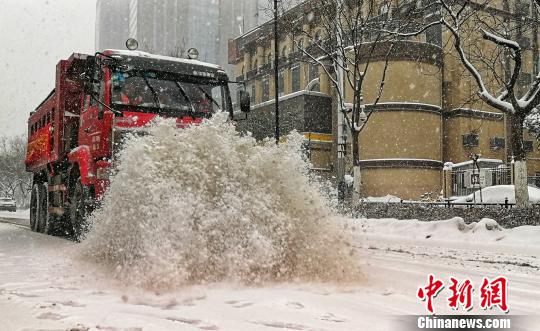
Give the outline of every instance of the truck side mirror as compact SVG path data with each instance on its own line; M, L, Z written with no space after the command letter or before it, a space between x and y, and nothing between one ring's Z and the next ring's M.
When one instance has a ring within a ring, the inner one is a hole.
M251 101L250 94L246 91L241 90L239 95L240 99L240 110L245 113L246 113L250 112L251 108Z

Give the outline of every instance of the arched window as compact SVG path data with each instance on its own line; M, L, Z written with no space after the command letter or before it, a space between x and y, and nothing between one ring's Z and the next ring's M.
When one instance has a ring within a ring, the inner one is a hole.
M258 62L256 57L254 57L251 68L252 70L256 70L258 67Z
M390 6L388 3L385 3L381 5L379 9L379 14L382 15L387 14L389 12Z
M282 48L281 57L283 58L287 58L288 52L288 48L289 47L285 46Z
M315 33L314 38L314 44L319 44L322 39L322 37L321 30L317 30Z
M297 44L298 48L301 50L305 49L305 45L304 40L303 38L299 40Z

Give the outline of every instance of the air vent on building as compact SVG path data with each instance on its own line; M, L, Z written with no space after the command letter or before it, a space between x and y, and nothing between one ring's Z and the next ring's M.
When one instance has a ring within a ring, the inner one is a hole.
M495 151L497 150L504 149L505 147L505 138L497 137L492 137L490 141L490 146L491 150Z
M462 136L463 142L463 146L466 147L470 148L471 147L477 147L479 143L479 135L475 133L470 133Z
M524 49L527 49L531 47L531 39L525 36L521 35L522 36L518 36L517 39L518 44Z
M529 73L522 72L519 76L518 83L523 86L524 86L528 85L532 83L532 75Z
M528 153L533 151L533 141L523 141L523 145L524 151Z

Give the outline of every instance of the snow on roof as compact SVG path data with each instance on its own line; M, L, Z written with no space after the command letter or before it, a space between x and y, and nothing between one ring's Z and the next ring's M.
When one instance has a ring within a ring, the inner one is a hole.
M503 161L499 159L492 159L484 158L480 158L476 161L479 163L494 163L503 164ZM452 168L457 168L462 167L473 164L473 161L471 160L467 161L461 162L460 163L456 163L452 165Z
M290 99L301 95L322 96L328 97L328 95L324 93L320 92L304 90L300 90L300 91L295 92L282 96L279 97L279 101L282 101ZM272 99L255 105L251 108L253 109L269 105L275 103L275 99L273 97Z
M425 161L442 163L443 162L439 160L429 159L409 158L386 158L382 159L364 159L360 160L361 162L364 161L371 161L369 162L377 161L375 162L384 161Z
M414 102L379 102L374 106L386 105L394 105L398 106L403 105L411 105L427 107L436 108L440 110L441 108L441 106L433 104L422 103ZM366 103L366 106L373 106L375 105L371 103Z
M151 59L162 60L180 63L193 65L202 66L218 70L223 70L221 66L214 64L209 63L196 60L166 56L148 53L146 52L140 51L118 50L112 49L105 52L110 52L114 55L128 56L135 57L141 57Z

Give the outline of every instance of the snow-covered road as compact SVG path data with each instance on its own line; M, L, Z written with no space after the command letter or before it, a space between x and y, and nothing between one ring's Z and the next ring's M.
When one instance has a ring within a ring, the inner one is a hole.
M404 315L425 314L424 302L419 301L415 295L418 287L426 285L428 273L447 281L450 276L480 284L482 277L506 276L509 281L509 295L510 315L537 315L540 301L540 261L539 228L532 228L498 231L453 229L457 223L448 221L432 224L423 224L407 221L349 220L358 249L365 280L355 285L290 283L249 287L239 284L222 283L186 287L173 293L155 293L123 287L92 266L77 262L74 257L77 244L67 240L34 233L23 226L6 223L7 219L0 219L0 312L1 330L62 330L75 328L79 330L333 330L401 330L405 319ZM436 314L453 313L446 306L446 296L441 295L435 299ZM531 317L525 330L537 330L540 323L539 317ZM471 313L486 314L476 306Z

